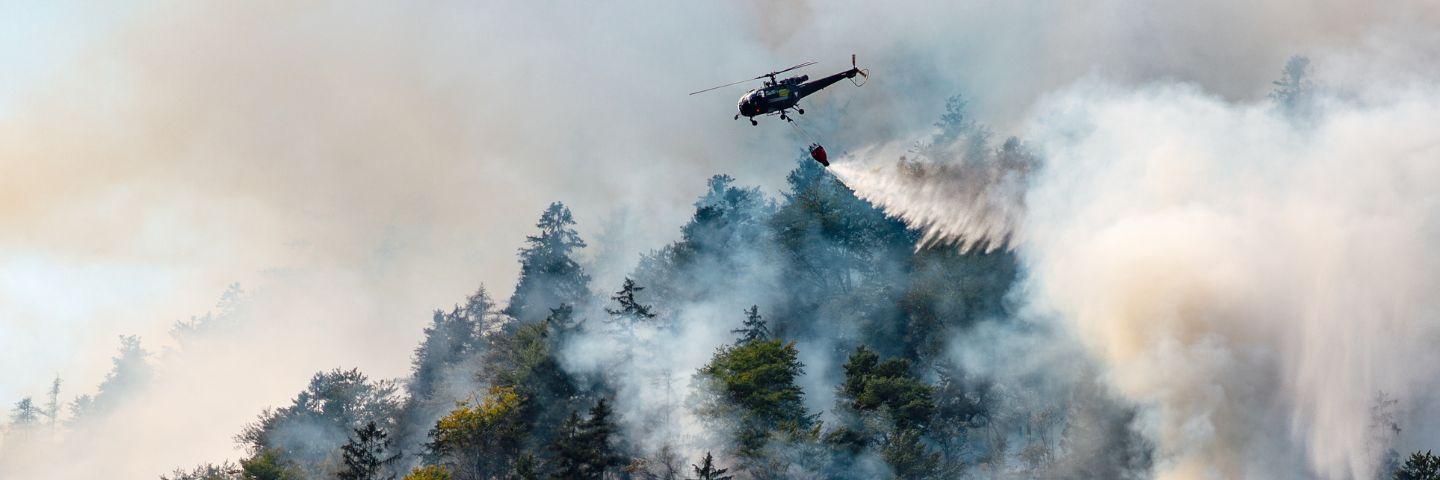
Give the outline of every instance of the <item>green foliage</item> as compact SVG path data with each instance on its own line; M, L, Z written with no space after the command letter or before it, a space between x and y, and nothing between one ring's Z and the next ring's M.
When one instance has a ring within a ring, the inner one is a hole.
M241 470L234 464L227 461L219 465L213 464L205 464L199 465L188 471L178 468L168 475L161 475L159 480L234 480L241 479Z
M870 348L858 346L843 366L845 378L838 390L839 411L849 417L849 423L826 434L826 442L853 455L873 446L877 448L899 478L926 478L939 474L940 455L931 451L921 439L927 431L935 410L934 395L935 389L915 376L908 360L897 358L883 360Z
M896 477L904 479L916 479L935 478L940 472L940 455L930 451L922 441L920 432L915 429L902 429L886 436L882 442L882 456L891 467Z
M60 387L62 382L58 374L52 382L51 387L48 392L47 402L42 413L46 418L50 427L53 429L59 420L61 403L59 399Z
M794 342L785 343L779 340L766 340L737 345L721 350L699 372L719 397L701 407L701 413L717 419L738 418L737 435L738 451L743 455L756 455L772 432L798 432L810 429L814 422L803 404L803 391L795 382L804 372Z
M343 469L337 475L340 480L362 480L393 479L394 475L385 472L387 466L399 458L399 453L386 456L390 447L390 442L386 433L378 428L372 420L363 427L354 430L355 434L342 448Z
M406 450L417 450L437 418L453 408L456 392L468 389L455 380L470 377L474 374L468 370L477 358L484 354L486 347L484 332L496 318L495 306L483 286L467 298L463 306L456 305L449 313L439 310L434 311L430 325L425 328L422 343L416 348L412 361L411 377L405 385L407 395L401 412L401 422L397 425L396 438L399 448Z
M613 413L606 400L602 398L590 409L588 418L582 420L573 411L562 426L559 433L549 448L553 455L550 467L550 479L601 479L611 470L626 463L627 458L619 453L615 445L614 437L616 428L611 417Z
M681 240L643 256L633 275L636 281L652 288L650 297L663 300L667 304L675 305L716 296L713 284L734 281L755 282L761 280L774 263L771 233L766 221L773 215L775 205L757 188L734 187L734 178L727 175L717 175L708 180L706 193L695 202L695 214L681 229ZM697 278L710 280L701 282Z
M744 344L769 338L769 330L767 325L762 316L759 314L757 305L752 305L752 307L744 312L746 317L740 329L732 330L732 333L741 334L736 343Z
M943 355L950 339L981 320L1006 316L1004 298L1018 275L1017 261L1012 253L1005 251L985 252L976 250L962 252L952 246L920 249L911 257L907 283L897 302L906 319L894 332L901 346L892 353L915 359L936 358Z
M549 449L553 455L549 467L552 478L578 478L583 475L586 462L581 427L582 421L577 412L571 412L570 416L564 422Z
M558 427L570 410L579 392L574 380L561 366L555 355L558 329L555 325L567 323L572 311L563 305L544 321L536 323L522 323L511 325L504 333L493 338L486 361L489 368L483 374L490 384L512 389L525 400L517 413L517 420L526 426L525 430L530 433L523 442L526 449L538 449L543 443L543 437Z
M651 306L639 303L634 296L645 288L639 286L631 279L626 277L621 289L610 298L618 304L618 308L605 308L606 312L611 315L632 322L647 320L656 316Z
M699 464L692 465L695 475L694 480L732 480L734 476L725 475L729 470L724 468L719 468L715 465L713 455L708 451Z
M576 251L587 246L574 229L575 222L570 210L558 201L548 207L537 222L538 234L526 237L526 246L522 248L519 254L521 265L520 278L504 312L523 322L533 322L542 320L549 310L565 304L575 305L587 302L591 294L589 286L590 277L574 259Z
M336 457L341 447L352 431L373 422L385 429L393 428L399 409L399 402L395 397L396 387L389 381L371 381L357 369L335 370L315 374L304 391L297 395L288 407L265 410L256 421L246 426L235 439L255 454L269 451L298 466L311 476L325 475L340 459Z
M790 190L770 222L775 240L785 297L773 307L771 331L780 336L803 336L823 331L837 323L854 326L862 335L878 337L879 342L890 344L904 324L896 303L916 238L899 220L893 219L857 196L826 170L813 161L803 160L787 178Z
M1307 57L1300 55L1294 55L1289 58L1282 69L1282 74L1279 80L1272 82L1275 88L1269 95L1285 113L1293 115L1306 113L1311 101L1313 86L1311 79L1311 62Z
M410 473L403 477L403 480L451 480L452 476L446 468L438 465L427 465L414 468Z
M17 403L10 413L10 425L14 428L20 428L22 429L32 427L38 423L41 415L40 409L35 405L30 397L25 397Z
M605 398L601 398L589 412L589 416L582 425L582 434L583 444L588 454L591 470L600 473L594 478L600 478L607 470L625 463L626 457L620 454L615 444L616 426L613 418L613 411Z
M284 458L279 451L271 449L265 449L248 458L240 461L241 469L241 478L245 480L302 480L304 475L301 469L292 462Z
M542 476L539 470L540 466L538 461L533 454L527 453L521 455L516 461L513 473L506 477L511 480L539 480Z
M464 308L457 307L448 313L438 310L433 313L431 324L424 329L424 341L416 348L412 364L412 375L407 387L411 397L428 398L433 393L439 377L445 368L455 365L482 347L482 334L485 318L493 313L493 302L483 287L469 297Z
M525 402L512 387L491 387L488 395L477 406L463 401L449 414L439 420L430 435L432 440L427 446L438 458L439 463L448 465L458 479L478 479L491 478L502 475L509 471L520 454L526 426L517 415Z
M1415 451L1393 474L1393 479L1398 480L1440 480L1440 456L1433 455L1429 450L1423 452Z
M863 346L857 348L844 365L845 379L840 391L841 397L849 401L845 407L858 412L880 412L889 416L898 429L925 428L935 408L932 397L933 388L914 376L908 360L897 358L881 361L875 352Z

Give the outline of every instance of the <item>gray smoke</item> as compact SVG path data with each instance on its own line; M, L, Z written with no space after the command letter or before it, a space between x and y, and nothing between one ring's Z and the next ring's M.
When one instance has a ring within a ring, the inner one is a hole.
M1197 86L1164 82L1135 88L1093 78L1053 94L1037 107L1022 136L1036 146L1044 162L1014 208L1025 208L1012 227L1022 241L1016 249L1029 273L1024 289L1030 309L1076 339L1102 368L1101 378L1119 395L1142 407L1141 430L1155 447L1160 478L1375 478L1388 451L1422 449L1436 440L1434 389L1439 378L1430 341L1440 335L1433 292L1440 286L1440 265L1427 252L1440 238L1440 203L1431 192L1440 187L1440 138L1431 126L1440 120L1440 89L1422 77L1396 73L1355 87L1327 79L1327 68L1341 71L1363 59L1378 72L1405 72L1383 49L1366 56L1343 50L1317 57L1312 107L1296 111L1281 101L1230 102ZM862 178L850 185L865 189L892 213L938 235L990 235L995 229L975 229L993 210L973 200L976 180L937 169L917 182L949 185L956 201L885 190L882 186L905 180ZM846 167L841 177L899 175L891 171Z

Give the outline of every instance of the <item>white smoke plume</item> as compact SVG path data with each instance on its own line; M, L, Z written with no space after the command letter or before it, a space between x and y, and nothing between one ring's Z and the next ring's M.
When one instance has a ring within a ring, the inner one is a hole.
M959 150L956 142L929 156L913 158L897 152L893 144L866 149L852 155L861 158L899 158L892 163L881 161L865 165L849 162L836 163L832 168L833 173L857 192L858 196L890 212L924 233L919 246L955 243L963 250L980 247L989 252L1020 240L1014 236L1024 209L1025 186L1028 174L1034 167L1033 158L1021 151L1018 143L1008 142L995 150L984 148ZM929 160L938 157L940 161Z
M936 166L918 174L837 161L837 174L862 194L935 237L991 238L999 231L1025 240L1016 249L1028 273L1024 291L1032 308L1072 333L1105 370L1103 376L1115 391L1142 407L1142 430L1157 445L1156 472L1160 478L1375 478L1390 452L1432 448L1439 438L1435 341L1440 334L1440 262L1431 251L1440 238L1440 89L1432 82L1394 75L1356 88L1320 90L1307 117L1292 116L1272 102L1229 102L1194 85L1159 83L1135 89L1089 79L1053 95L1037 107L1021 136L1036 147L1045 165L1029 177L1029 190L1018 194L985 170ZM1317 71L1353 66L1361 56L1341 55L1317 63ZM1377 61L1369 71L1397 71ZM1016 202L997 208L991 201Z

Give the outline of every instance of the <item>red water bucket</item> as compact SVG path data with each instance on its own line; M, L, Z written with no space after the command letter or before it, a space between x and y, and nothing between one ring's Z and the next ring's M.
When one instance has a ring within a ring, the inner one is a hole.
M828 167L829 164L826 152L824 148L818 144L812 144L809 150L812 157L821 164Z

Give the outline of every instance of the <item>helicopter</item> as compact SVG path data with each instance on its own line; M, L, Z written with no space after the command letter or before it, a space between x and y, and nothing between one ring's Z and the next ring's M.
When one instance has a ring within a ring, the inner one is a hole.
M777 80L776 75L818 63L813 61L807 62L752 78L689 93L693 95L752 81L764 79L762 88L751 90L740 98L738 104L739 113L734 116L735 121L742 116L748 117L752 125L759 125L754 117L764 115L779 115L781 119L793 122L787 111L793 108L797 114L803 115L805 111L797 105L800 100L843 79L852 79L858 75L868 80L868 71L860 69L856 65L856 57L852 53L852 69L810 81L806 74ZM864 84L857 82L857 87Z

